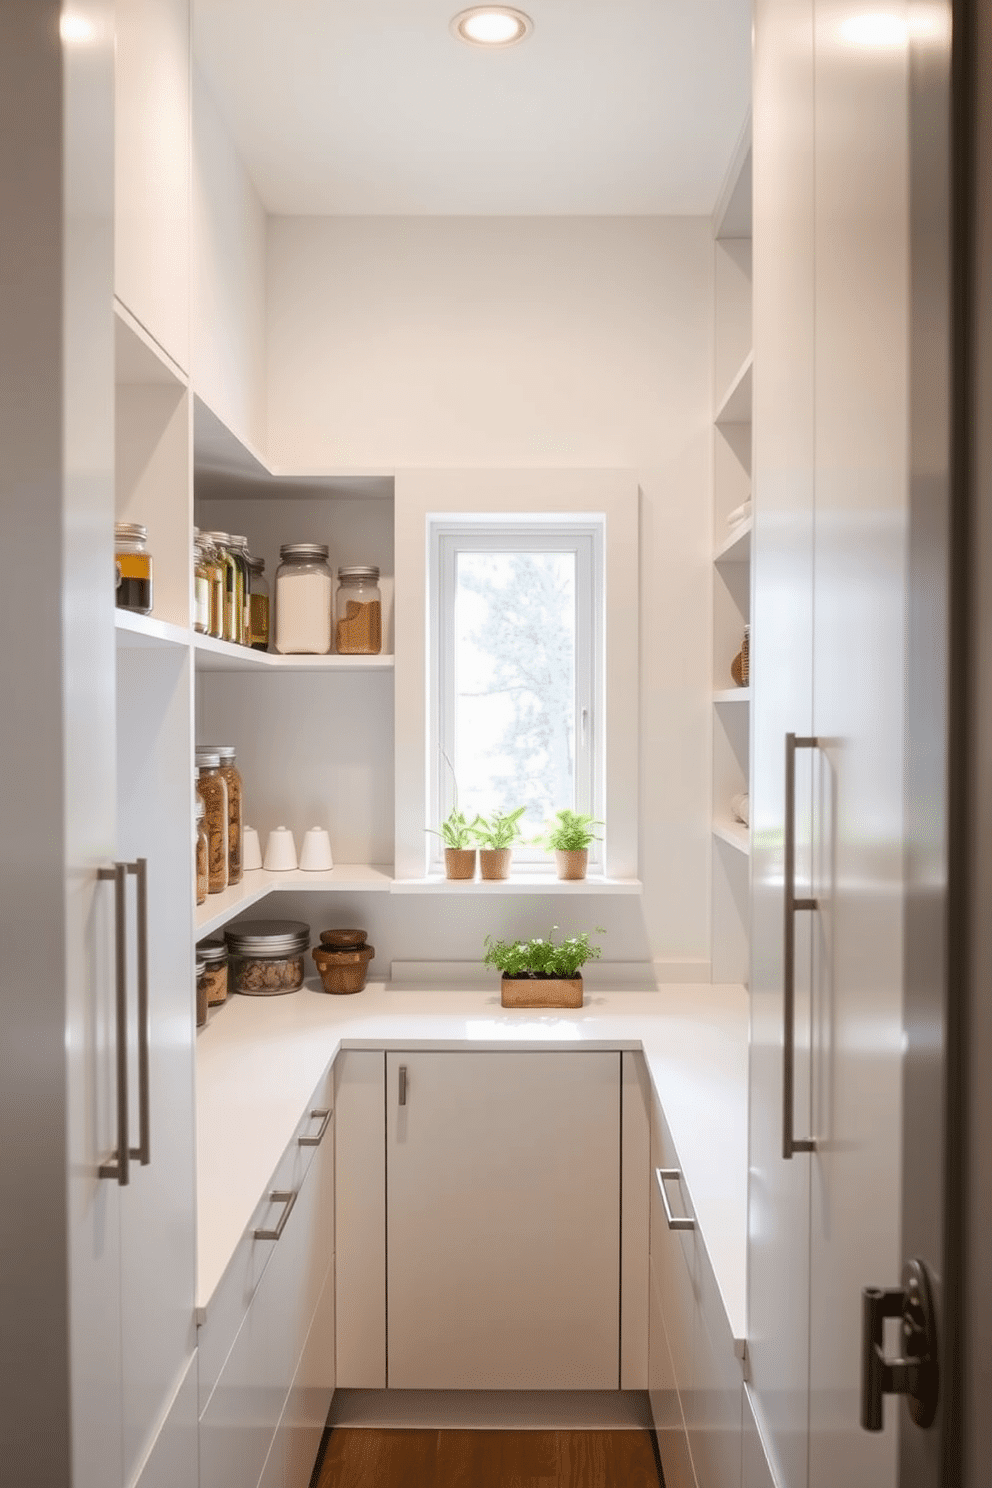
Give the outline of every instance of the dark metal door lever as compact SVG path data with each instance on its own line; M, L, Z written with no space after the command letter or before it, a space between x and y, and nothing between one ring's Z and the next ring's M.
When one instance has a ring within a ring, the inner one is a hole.
M923 1429L930 1426L935 1418L939 1394L938 1351L936 1316L928 1273L920 1260L911 1260L904 1265L901 1288L863 1288L861 1426L867 1431L877 1432L883 1430L883 1397L887 1394L906 1394L912 1420ZM884 1352L884 1321L887 1317L902 1319L902 1357L889 1359Z

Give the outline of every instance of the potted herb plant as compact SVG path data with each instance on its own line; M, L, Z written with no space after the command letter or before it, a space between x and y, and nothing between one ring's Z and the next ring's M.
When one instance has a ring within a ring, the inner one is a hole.
M474 878L476 862L476 848L473 844L475 831L481 818L477 817L470 823L456 805L441 826L440 832L434 834L440 836L444 845L446 877L450 880L470 880Z
M553 936L559 927L554 925L548 939L538 937L525 941L494 940L492 936L486 936L484 964L494 966L502 973L501 990L501 1005L505 1007L581 1007L583 1003L583 981L580 971L586 960L600 958L600 947L589 943L589 931L556 943Z
M496 812L489 818L479 816L471 829L479 847L480 878L489 881L506 880L509 876L513 844L522 835L519 823L526 809L522 806L511 813Z
M598 840L593 828L603 824L588 815L577 813L567 808L558 811L550 823L546 823L545 832L535 840L549 850L555 853L558 879L572 881L585 879L588 865L588 846L594 840Z

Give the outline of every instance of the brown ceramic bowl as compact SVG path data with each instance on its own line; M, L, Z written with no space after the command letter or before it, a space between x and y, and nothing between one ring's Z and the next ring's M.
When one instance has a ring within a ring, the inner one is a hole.
M375 955L374 947L365 945L355 949L337 950L326 946L314 947L311 953L321 977L325 992L335 994L352 994L364 990L368 965Z
M355 928L333 928L320 932L320 939L323 945L336 949L356 949L364 945L367 940L367 931Z

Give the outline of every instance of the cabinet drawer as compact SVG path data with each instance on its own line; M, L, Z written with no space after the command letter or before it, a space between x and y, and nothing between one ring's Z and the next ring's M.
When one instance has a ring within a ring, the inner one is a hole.
M323 1125L310 1112L332 1110L332 1078L329 1072L317 1087L278 1166L220 1282L198 1330L199 1376L199 1413L203 1414L265 1271L275 1253L274 1242L254 1239L255 1228L267 1227L278 1219L278 1210L274 1215L267 1195L273 1191L299 1191L317 1152L321 1153L332 1184L329 1201L333 1207L333 1167L334 1127L332 1115L317 1146L311 1145ZM328 1257L333 1249L333 1216L326 1240Z
M650 1248L652 1269L660 1287L661 1303L677 1386L683 1398L683 1406L688 1420L687 1400L694 1386L693 1334L697 1300L698 1249L696 1232L671 1230L668 1226L658 1174L659 1167L671 1171L678 1167L673 1148L663 1148L659 1153L652 1143L651 1183ZM664 1185L673 1214L692 1216L691 1206L687 1201L684 1184L671 1178Z
M308 1488L334 1391L335 1311L335 1289L334 1266L332 1258L288 1399L281 1426L285 1439L285 1488Z
M649 1346L649 1400L664 1473L665 1488L696 1488L696 1484L663 1317L660 1282L652 1266L650 1280Z

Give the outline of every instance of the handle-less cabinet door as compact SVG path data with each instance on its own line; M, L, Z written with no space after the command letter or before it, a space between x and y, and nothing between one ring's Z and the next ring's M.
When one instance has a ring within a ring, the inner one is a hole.
M395 1388L476 1389L615 1389L619 1387L619 1248L620 1054L602 1052L462 1052L386 1054L387 1166L388 1385Z

